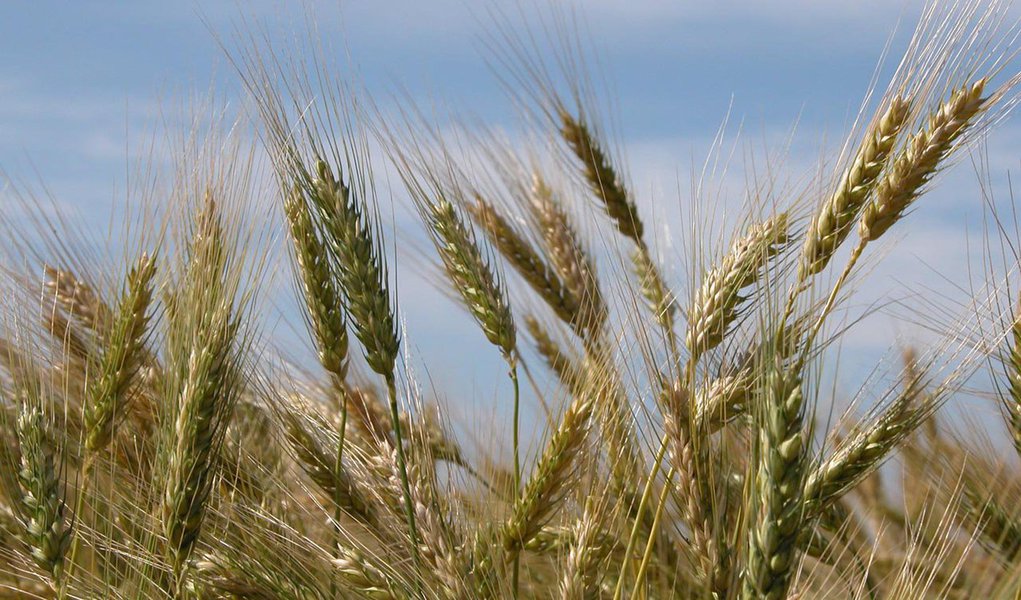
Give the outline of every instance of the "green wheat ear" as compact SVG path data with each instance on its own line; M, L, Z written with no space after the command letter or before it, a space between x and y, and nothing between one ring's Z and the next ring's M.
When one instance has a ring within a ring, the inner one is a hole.
M90 387L90 397L85 409L86 447L89 452L94 454L104 448L110 443L117 420L122 419L127 410L128 390L142 364L144 353L143 346L150 318L150 306L153 295L153 281L156 274L156 260L144 254L128 273L126 287L113 315L113 324L106 340L106 348L98 366L98 378Z

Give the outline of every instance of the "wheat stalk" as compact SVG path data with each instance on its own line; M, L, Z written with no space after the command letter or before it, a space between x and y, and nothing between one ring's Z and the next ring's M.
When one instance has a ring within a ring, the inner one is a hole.
M693 365L702 355L722 342L729 328L737 318L739 305L745 299L739 294L743 289L755 283L772 256L776 255L788 240L788 219L786 213L781 213L750 227L742 237L735 241L730 250L713 269L705 275L690 307L685 343L689 351L689 365Z

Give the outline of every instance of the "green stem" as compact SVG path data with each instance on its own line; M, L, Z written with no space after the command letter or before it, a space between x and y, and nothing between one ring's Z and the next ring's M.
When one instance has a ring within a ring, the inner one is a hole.
M517 369L517 359L511 355L508 359L510 367L509 375L513 384L514 393L512 435L514 469L515 503L520 499L521 487L520 441L519 437L520 415L520 393ZM512 581L513 597L518 599L519 589L520 557L520 551L514 555Z
M341 501L341 496L343 492L341 488L342 476L342 459L345 441L346 428L348 415L348 398L343 384L338 383L334 386L340 395L341 405L341 421L339 429L339 436L334 469L335 474L334 513L334 555L337 559L341 558L341 533L340 520L342 516ZM336 581L331 576L331 596L336 594Z
M660 495L654 517L651 529L644 553L635 580L635 589L637 590L645 576L651 557L653 550L659 523L670 491L671 482L676 470L673 466L666 475L666 482Z
M624 582L626 578L628 561L637 541L646 505L651 495L655 479L660 469L668 447L669 437L664 435L662 439L653 464L652 471L647 480L637 508L634 523L623 555L624 559L614 593L613 599L618 600L622 597Z
M391 375L386 377L389 403L394 434L398 466L406 515L412 546L412 557L417 571L420 575L419 539L415 522L414 511L407 472L407 464L403 444L403 440L394 377ZM418 576L416 578L416 588L420 585Z

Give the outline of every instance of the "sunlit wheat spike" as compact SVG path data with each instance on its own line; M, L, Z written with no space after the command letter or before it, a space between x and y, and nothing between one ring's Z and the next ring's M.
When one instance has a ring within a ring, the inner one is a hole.
M208 195L195 220L194 234L189 247L190 260L176 285L168 333L168 367L167 400L172 408L164 443L166 459L161 515L175 574L179 577L200 533L225 431L243 383L243 377L236 338L241 323L234 295L236 289L222 217L212 195Z
M482 329L488 340L502 351L505 356L510 356L515 348L515 328L509 305L504 291L481 252L471 232L465 225L452 203L441 198L431 206L427 218L448 277L462 298L468 310Z
M584 395L574 400L565 412L557 429L548 443L522 493L513 506L512 514L502 528L501 537L505 548L512 553L519 552L537 533L569 492L569 484L579 468L593 408L593 402Z
M624 186L623 181L586 123L565 111L560 112L560 133L579 161L586 181L593 192L599 200L619 231L637 244L644 244L643 238L644 226L638 215L637 208Z
M348 585L358 592L358 596L375 600L388 600L400 598L391 588L390 581L383 572L369 561L363 553L352 548L344 547L340 551L340 557L333 560L333 566L343 577Z
M348 364L348 345L347 322L340 299L340 292L325 247L316 230L300 187L296 186L285 202L285 212L290 229L301 289L309 321L318 350L319 359L324 369L334 377L338 383L345 381Z
M824 269L836 250L847 237L862 208L869 199L910 114L910 103L901 96L893 96L885 112L866 137L853 161L841 178L836 189L815 215L805 238L800 259L798 277L802 281Z
M391 305L386 270L381 258L377 240L371 223L365 213L365 208L342 181L336 178L325 161L319 161L316 166L317 179L312 183L311 200L320 215L327 248L335 257L341 286L355 333L363 347L367 363L375 372L392 379L399 348L399 339Z
M693 430L689 394L680 384L673 384L662 392L661 401L665 432L670 442L669 450L671 461L678 475L675 485L676 499L682 515L689 528L691 549L696 558L698 579L707 590L714 590L714 580L719 559L711 522L709 518L710 512L703 490L708 488L705 484L706 473L700 473L696 465L696 444L692 437L699 434L698 429Z
M579 314L580 322L571 324L584 329L600 330L607 319L607 307L600 288L593 260L585 250L571 218L554 196L552 190L537 173L533 178L532 195L532 207L551 263L569 293L580 305Z
M156 272L156 261L148 255L143 255L133 266L128 275L126 287L113 314L112 327L106 336L104 353L98 365L98 376L89 385L89 400L85 407L84 419L86 430L85 446L93 454L109 444L117 421L125 415L128 390L143 361L143 346L150 317L150 305L153 293L153 282Z
M860 238L864 241L874 241L889 229L905 212L921 192L923 187L938 171L942 163L954 148L954 143L965 131L985 106L984 90L987 80L981 79L957 90L929 116L926 127L912 135L876 188L874 199L864 208L859 225Z
M788 219L786 213L779 213L749 228L745 235L738 239L721 261L705 275L691 305L688 318L689 322L685 342L690 354L690 361L695 362L703 354L721 343L730 327L737 317L739 306L744 299L740 294L742 290L756 282L767 265L770 258L778 253L788 240Z
M18 472L22 495L20 501L25 529L24 536L34 562L50 576L54 588L59 590L62 584L66 554L71 540L71 529L65 522L65 504L57 459L58 450L54 442L50 425L41 409L33 399L25 399L21 405L16 424L18 444L21 452L20 468Z
M798 542L804 520L802 499L806 462L806 443L803 418L803 391L796 373L785 373L781 364L769 364L757 391L760 414L758 418L757 462L753 484L754 509L749 513L748 550L743 597L781 599L786 597L793 578L798 556Z
M754 375L750 369L743 369L734 374L722 375L698 387L695 392L696 427L703 431L716 432L732 420L747 413L747 403L751 386L754 381Z
M860 427L847 439L843 441L834 454L812 470L805 482L804 497L807 514L817 514L833 501L876 469L880 464L920 422L923 417L928 414L926 405L916 406L916 399L922 390L918 380L908 386L874 423L866 427Z
M495 208L478 195L473 203L468 204L467 209L474 220L481 227L492 244L562 320L569 324L575 323L578 318L578 298L565 288L558 275L551 270L535 250Z

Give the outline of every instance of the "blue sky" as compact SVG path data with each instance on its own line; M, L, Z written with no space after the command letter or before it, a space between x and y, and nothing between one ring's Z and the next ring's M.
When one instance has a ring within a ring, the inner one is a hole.
M788 165L796 176L810 172L823 149L831 149L847 131L888 41L901 50L921 7L919 2L778 0L773 2L645 0L593 0L578 3L616 105L615 126L642 204L683 203L692 165L700 165L721 122L729 112L733 130L740 123L744 139L770 147L781 147L797 122ZM38 0L0 3L0 171L34 186L44 183L57 202L91 226L106 227L113 202L123 190L130 160L149 134L168 122L183 98L215 88L217 97L241 106L241 89L216 37L230 42L243 17L284 45L302 30L304 3L214 1L202 2L62 2ZM514 112L484 62L480 41L493 28L480 3L457 0L352 0L344 3L309 2L323 35L347 50L369 87L383 97L399 85L416 98L443 98L498 123L513 123ZM908 293L955 294L954 286L967 285L969 266L981 268L982 208L975 172L964 159L901 228L898 249L876 268L859 303ZM452 305L412 276L400 281L413 344L426 357L430 376L453 395L506 393L497 357ZM861 374L901 333L910 337L916 329L888 314L871 318L848 337L850 373ZM993 178L999 182L1021 157L1021 126L1015 118L995 131L989 142ZM656 226L654 231L670 262L671 228ZM489 406L463 407L468 420ZM513 14L515 3L496 3ZM1001 203L1007 190L998 188Z

